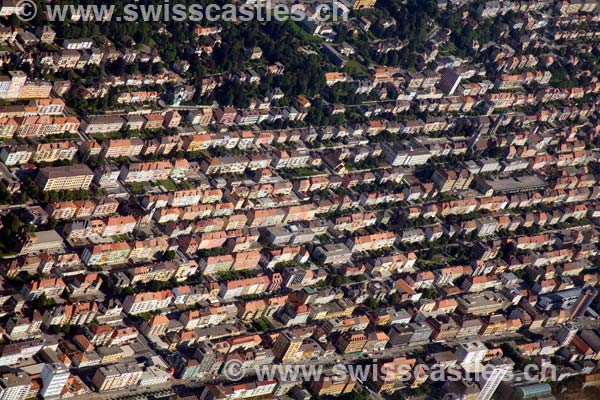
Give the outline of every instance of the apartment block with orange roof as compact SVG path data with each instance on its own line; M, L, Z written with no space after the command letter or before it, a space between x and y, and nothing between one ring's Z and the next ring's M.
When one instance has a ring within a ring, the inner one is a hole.
M28 300L34 300L42 295L51 298L60 296L67 287L65 283L61 278L54 277L52 278L47 278L34 281L23 286L22 292Z
M201 394L199 398L203 400L216 399L247 399L261 397L267 397L273 394L279 383L275 380L263 380L261 381L254 381L246 383L241 383L230 385L218 384L220 385L207 385Z
M353 253L355 252L370 251L393 247L396 240L396 235L392 232L383 232L364 236L357 236L350 239L345 243Z
M59 98L54 98L50 99L38 99L29 101L29 106L35 107L35 112L39 115L62 115L65 109L65 103L63 99Z
M219 294L219 296L226 300L229 299L247 295L252 295L265 293L271 282L267 276L259 276L257 277L228 281L221 283L221 288Z
M257 250L253 250L251 251L239 252L234 254L234 261L232 266L232 270L236 271L241 270L254 270L258 269L261 258L261 253Z
M78 208L77 211L75 218L85 218L93 216L96 206L95 202L90 200L75 200L74 202Z
M341 335L336 342L336 346L340 352L340 353L345 354L359 353L363 350L367 342L367 337L363 332L357 331L348 331Z
M52 202L47 204L46 211L50 217L59 220L64 220L72 219L75 215L78 209L78 207L74 202L70 201L66 201L64 202Z
M234 263L234 257L230 254L225 254L227 255L211 256L200 259L199 266L203 274L208 276L215 275L220 272L229 271Z
M250 227L264 227L282 224L284 219L286 216L286 211L282 209L274 208L275 209L255 210L251 210L248 217L248 223Z
M98 303L91 301L72 304L61 305L46 311L43 316L43 324L45 327L56 326L63 326L67 325L80 326L91 323L97 316L99 311Z
M76 117L61 117L39 116L27 116L29 117L15 118L15 120L19 125L15 133L19 136L26 137L42 137L61 134L67 132L72 133L76 133L80 126L80 120Z
M370 272L376 274L388 273L398 271L411 271L413 268L417 260L416 254L411 252L412 253L398 253L377 258L370 261L369 266Z
M131 245L125 242L118 242L109 244L95 245L85 248L81 257L82 261L87 265L95 265L99 266L106 265L110 265L125 264L127 261L131 252Z
M168 193L168 204L173 207L183 207L193 205L198 205L203 197L203 192L198 189L193 189L189 190L180 190Z
M85 328L84 333L93 345L98 346L103 346L107 345L111 342L114 329L109 325L96 324Z
M123 165L121 169L120 178L122 181L127 183L134 182L143 182L163 180L168 179L173 169L172 163L165 161L157 161L159 162L154 162L132 163L127 165Z
M109 237L121 235L125 235L129 234L133 232L137 224L137 220L133 216L130 215L126 216L111 217L107 218L105 222L105 227L102 233L102 236Z
M169 320L166 316L162 315L157 315L152 317L145 320L144 321L141 326L140 331L144 334L149 336L162 335L166 333L169 324Z
M416 359L401 357L399 358L395 358L390 361L382 362L378 363L377 368L380 373L373 374L373 376L370 380L374 390L378 393L392 393L402 388L409 387L410 375L416 364Z
M13 137L19 126L19 124L14 118L6 117L0 117L0 138L7 139Z
M298 221L309 221L315 219L316 209L315 205L309 204L304 205L292 206L287 208L287 214L282 222L283 224L287 224Z
M123 304L123 310L127 313L132 315L164 309L169 307L174 297L174 296L170 290L165 290L157 292L144 292L127 296Z
M61 142L41 143L37 143L36 142L31 160L35 162L47 162L49 163L61 160L73 160L78 150L78 148L75 143L68 141L63 141Z
M198 250L207 249L211 249L223 246L228 239L228 235L223 231L216 231L214 232L208 232L200 234L198 238Z
M138 157L142 150L144 145L142 140L138 138L131 138L129 139L110 139L102 141L101 155L107 158L130 157Z

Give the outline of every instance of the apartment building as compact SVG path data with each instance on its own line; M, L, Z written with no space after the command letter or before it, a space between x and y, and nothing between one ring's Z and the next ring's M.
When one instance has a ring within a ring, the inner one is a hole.
M160 281L165 282L171 279L175 274L177 266L172 263L162 263L158 264L154 264L136 267L128 270L128 275L130 275L130 284L145 283L152 281Z
M143 372L141 368L136 363L130 363L126 364L118 364L99 367L92 379L92 382L97 389L101 392L126 388L135 387L141 380Z
M95 216L99 217L114 214L118 207L119 203L117 200L110 198L104 198L93 201L89 201L85 203L80 201L70 201L49 203L46 210L50 217L60 220L65 220L89 216Z
M394 247L393 246L396 240L396 235L392 232L383 232L364 236L359 236L349 239L346 244L352 252L372 251L384 248Z
M131 252L131 248L129 244L125 242L119 242L115 243L95 245L85 248L80 259L87 265L96 265L100 266L105 265L113 265L126 263Z
M58 298L67 287L65 283L61 278L53 277L54 278L49 278L37 280L23 286L22 292L25 297L29 300L34 300L39 297L43 295L49 298Z
M70 325L81 326L92 322L98 314L98 303L94 302L84 302L80 303L61 305L46 311L43 316L43 323L45 327Z
M22 400L26 399L32 385L31 380L27 374L22 372L12 373L7 371L0 376L0 399L5 400Z
M427 162L433 155L429 150L424 147L415 146L413 147L402 147L390 145L386 143L383 147L386 155L386 159L392 166L405 166L412 167L426 164Z
M174 296L170 290L165 290L158 292L145 292L127 296L123 304L123 308L126 313L134 315L137 314L154 311L167 308L171 303Z
M229 299L247 295L262 294L266 291L270 284L270 279L265 276L260 276L258 277L228 281L221 283L221 289L218 295L224 299Z
M294 333L290 331L282 331L273 345L273 353L280 361L285 362L297 359L297 354L304 341L303 337Z
M158 92L154 91L136 91L132 92L127 92L119 94L116 101L120 104L128 104L141 103L152 102L158 100L159 96Z
M69 202L57 202L49 203L46 210L50 217L59 220L65 220L72 219L76 215L78 208L73 202L67 201Z
M335 219L334 224L332 228L340 232L348 231L353 232L357 230L362 229L368 226L376 225L377 219L375 213L371 212L365 213L357 213L349 215L342 216Z
M132 249L130 254L129 259L136 261L152 260L157 253L161 253L167 251L169 248L169 241L165 238L160 237L156 238L151 238L140 241L135 241L130 244Z
M159 161L157 162L151 162L133 163L122 166L119 178L122 181L126 183L155 181L168 179L173 170L173 166L170 162L164 161Z
M5 138L12 138L20 124L13 118L7 117L2 117L0 120L0 138L4 139Z
M312 381L309 386L309 391L316 396L337 396L341 394L351 393L354 389L356 382L351 376L348 376L343 379L339 379L339 377L328 376L324 376L319 379Z
M213 112L211 108L206 107L198 110L193 110L189 112L186 118L192 125L198 125L205 126L209 124L212 120L213 116Z
M221 384L217 385L207 385L200 396L200 400L225 400L259 398L270 398L278 386L278 382L275 380L268 381L265 380L233 385L225 385Z
M130 215L128 216L121 216L111 217L107 219L106 218L105 227L101 235L105 237L109 237L121 235L126 235L132 233L135 228L137 224L136 218Z
M229 271L233 265L234 261L234 257L230 254L225 254L227 255L212 256L201 259L199 265L204 275L210 276L225 271Z
M257 210L253 210L249 213L248 222L249 227L264 227L282 224L284 219L286 216L286 211L282 209L273 209Z
M408 271L412 270L417 261L417 257L415 253L410 252L405 254L398 253L387 256L380 257L373 260L369 263L370 272L374 274L378 274L404 271L404 270Z
M119 202L113 198L102 198L94 201L95 205L92 215L99 217L111 215L116 213L119 205Z
M143 129L152 130L154 130L159 129L163 127L164 119L162 115L154 113L151 114L143 115L144 121L143 125Z
M170 111L165 114L163 124L164 128L170 129L177 128L180 124L182 119L181 114L178 113L180 112L174 111Z
M39 80L30 80L28 79L22 87L18 96L18 99L45 99L49 97L52 89L52 85L50 82Z
M130 157L135 157L139 156L143 148L144 144L142 140L138 138L132 138L130 139L112 139L106 140L102 142L101 155L107 158Z
M237 110L232 107L224 107L218 108L214 111L214 117L215 121L219 124L226 125L233 125L234 121L237 114Z
M432 181L441 192L446 192L456 190L464 190L468 189L473 179L472 175L465 169L459 171L447 170L439 170L435 171L431 179Z
M64 251L64 243L62 237L54 230L50 230L44 231L23 233L16 236L21 249L19 254L38 254L43 252L52 253L56 253Z
M329 244L322 246L317 247L313 253L313 257L320 260L325 264L342 264L350 261L352 257L352 253L346 245L342 243L338 243L334 244Z
M203 191L196 189L189 190L181 190L168 193L168 205L172 207L182 207L198 205L203 197Z
M190 164L186 158L180 158L172 161L172 169L169 175L170 178L177 180L186 178L189 170L190 170Z
M157 315L145 320L142 324L140 329L142 333L148 336L157 336L165 334L169 323L169 319L163 315Z
M93 39L87 38L77 38L75 39L67 39L63 40L62 44L63 48L71 50L87 50L91 49L94 43Z
M212 158L208 160L203 161L201 167L203 172L207 174L226 174L224 173L240 174L244 172L249 164L249 159L244 156L239 156L237 157L230 157Z
M212 142L211 135L207 134L196 134L192 135L187 135L182 138L182 149L187 152L193 152L201 150L205 150L212 146Z
M27 75L22 71L9 71L8 76L0 76L0 98L5 99L18 99L23 88L27 80Z
M61 394L68 380L71 375L68 368L61 362L53 362L45 364L41 372L40 377L42 384L41 390L38 392L43 399L53 399L61 396Z
M361 332L350 332L350 331L342 334L338 339L336 343L337 349L343 354L348 354L357 353L362 351L367 342L367 338L365 334Z
M48 63L53 70L66 69L71 69L76 68L81 58L81 54L75 50L63 49L54 53L52 61Z
M116 132L122 129L125 123L125 121L122 117L118 116L97 116L95 117L90 117L84 118L81 124L81 128L84 133L89 134L108 133L112 132Z
M68 141L61 142L39 143L34 145L34 151L31 160L34 162L47 162L49 163L61 160L73 160L78 150L78 148L75 143Z
M311 159L309 154L298 151L276 151L273 158L272 164L275 169L292 168L299 168L308 165Z
M23 164L29 162L33 155L34 149L30 146L26 144L19 144L15 141L10 141L7 145L3 146L0 152L0 160L7 166L13 166Z
M23 137L43 137L51 135L56 135L66 133L76 133L80 126L80 122L78 118L73 116L67 117L54 117L43 115L39 116L34 116L18 117L14 119L18 123L18 127L16 130L16 135Z
M292 223L298 221L310 221L315 219L316 215L316 207L312 204L307 204L305 205L291 206L287 208L287 214L282 223L287 224Z
M38 185L43 191L66 190L88 190L93 178L93 173L87 165L83 164L76 164L71 166L49 167L41 168L38 173L35 180Z
M35 108L36 114L41 115L63 115L65 108L65 103L62 99L58 98L54 98L50 99L42 99L32 100L28 105Z

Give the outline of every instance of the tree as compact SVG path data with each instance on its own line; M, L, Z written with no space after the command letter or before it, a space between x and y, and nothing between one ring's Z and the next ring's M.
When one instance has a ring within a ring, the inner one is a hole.
M6 215L2 217L2 227L0 230L0 243L3 248L7 251L11 252L17 250L18 244L17 239L17 235L23 231L23 224L17 214L13 212L11 212Z
M2 182L0 182L0 204L12 204L14 199L13 198L12 194L8 191L6 185Z
M52 298L48 298L44 292L43 294L39 296L34 300L30 303L33 309L44 310L52 308L56 305L56 301Z
M29 196L33 198L37 198L39 194L39 187L31 177L28 177L24 179L23 184L23 189L28 195Z

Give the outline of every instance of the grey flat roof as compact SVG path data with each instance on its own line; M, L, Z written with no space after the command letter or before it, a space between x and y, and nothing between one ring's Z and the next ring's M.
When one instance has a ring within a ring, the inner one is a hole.
M44 175L49 178L54 178L70 176L93 175L93 171L85 164L76 164L71 166L47 167L40 169L40 173Z
M547 183L543 180L535 175L530 176L516 177L512 177L504 179L494 180L487 180L485 181L488 186L496 192L511 192L529 190L534 190L538 188L546 187Z

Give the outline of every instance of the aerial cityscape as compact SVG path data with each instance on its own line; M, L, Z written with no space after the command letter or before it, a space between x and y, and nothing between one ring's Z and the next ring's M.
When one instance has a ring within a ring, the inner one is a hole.
M600 400L600 183L600 3L596 0L347 0L131 1L0 0L0 400L42 399L201 400L428 400Z

